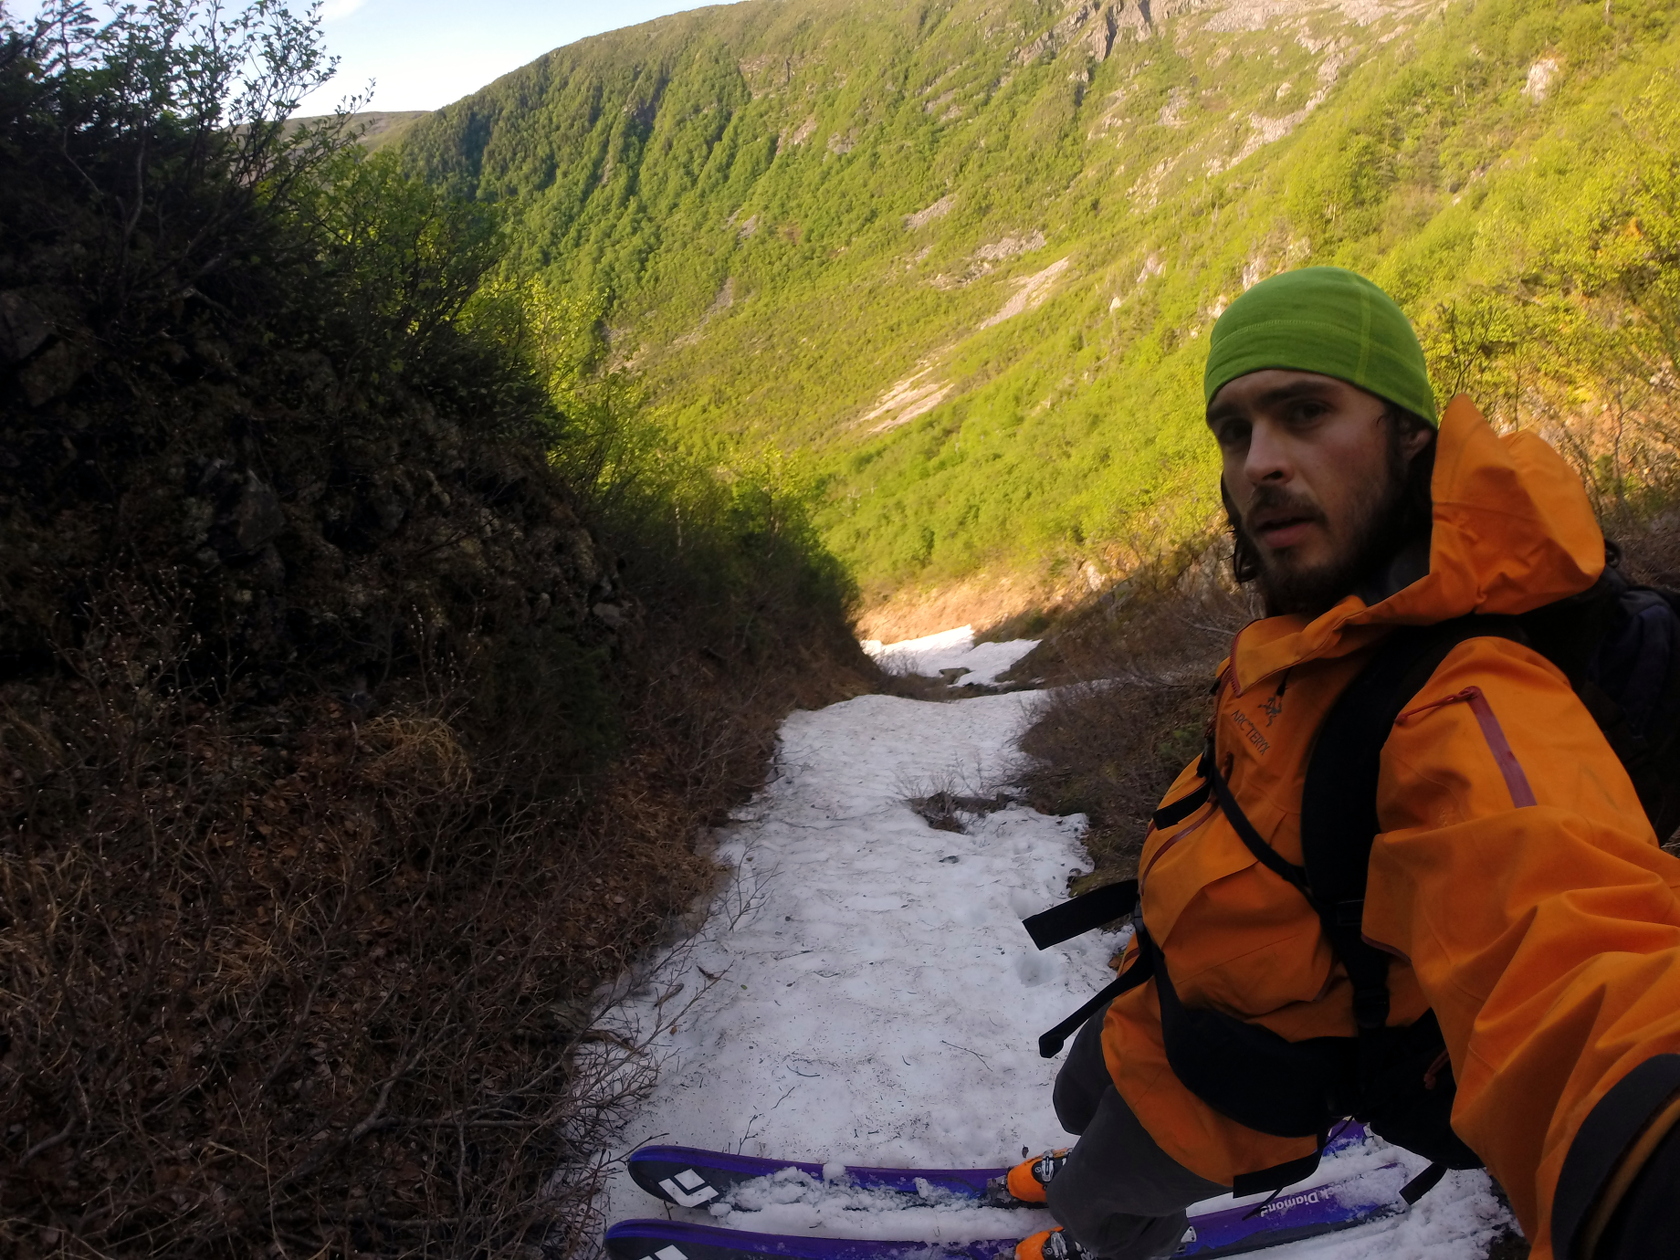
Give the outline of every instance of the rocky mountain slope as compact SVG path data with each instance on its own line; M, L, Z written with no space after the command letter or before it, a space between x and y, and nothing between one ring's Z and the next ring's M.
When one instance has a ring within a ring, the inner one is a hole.
M1674 98L1673 6L1661 1L1453 0L1449 3L1083 0L754 0L677 15L565 47L418 123L406 139L407 162L431 181L505 206L521 266L602 313L615 364L639 373L666 425L695 450L769 445L792 453L822 489L824 537L855 570L870 601L965 581L987 593L1101 582L1205 525L1215 507L1198 390L1205 331L1232 296L1274 270L1311 261L1357 266L1392 288L1424 327L1443 391L1467 381L1495 394L1513 374L1510 311L1585 285L1558 260L1589 257L1645 168L1674 146L1655 120ZM1516 421L1557 416L1517 385L1493 400ZM1584 366L1572 385L1597 398Z

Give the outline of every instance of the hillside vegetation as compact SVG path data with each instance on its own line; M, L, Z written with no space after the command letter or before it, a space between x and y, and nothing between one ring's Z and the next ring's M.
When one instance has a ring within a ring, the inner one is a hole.
M1391 289L1423 328L1442 393L1469 386L1502 424L1546 423L1620 505L1673 425L1673 323L1671 274L1680 93L1673 5L1661 0L1507 0L1173 3L1121 0L754 0L674 16L565 47L414 125L402 150L407 167L438 187L498 205L510 230L513 273L542 277L571 312L600 320L607 363L639 382L671 440L708 461L744 448L782 451L787 475L819 490L821 535L858 577L868 603L957 581L1099 585L1204 528L1216 504L1198 386L1207 327L1234 294L1276 269L1316 261L1358 267Z

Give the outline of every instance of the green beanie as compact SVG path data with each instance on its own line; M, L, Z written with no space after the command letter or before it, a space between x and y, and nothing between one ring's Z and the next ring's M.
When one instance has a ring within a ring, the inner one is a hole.
M1287 369L1317 373L1346 381L1437 424L1437 412L1422 349L1413 328L1394 300L1366 278L1339 267L1315 266L1282 273L1257 284L1238 297L1218 319L1212 330L1204 380L1206 402L1231 380L1260 369Z

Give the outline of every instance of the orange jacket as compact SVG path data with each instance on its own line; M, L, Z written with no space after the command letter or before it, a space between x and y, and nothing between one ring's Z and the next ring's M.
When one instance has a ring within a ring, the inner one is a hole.
M1635 1066L1680 1047L1680 862L1661 851L1625 771L1562 674L1541 656L1509 639L1475 638L1455 647L1396 724L1383 752L1377 811L1383 828L1373 847L1362 930L1368 939L1399 956L1390 970L1391 1024L1406 1024L1435 1008L1458 1083L1452 1124L1507 1191L1537 1260L1549 1257L1553 1199L1564 1160L1590 1112ZM1320 721L1390 626L1432 623L1471 612L1516 614L1589 588L1603 569L1603 540L1577 476L1549 446L1528 432L1499 437L1463 396L1443 416L1432 486L1434 524L1427 575L1371 607L1352 595L1315 620L1274 616L1243 629L1223 670L1213 725L1216 755L1245 814L1285 859L1299 864L1302 780ZM1143 916L1185 1004L1217 1008L1293 1039L1355 1033L1350 986L1302 895L1254 858L1219 811L1207 805L1168 829L1149 833L1139 862ZM1312 1153L1312 1141L1264 1136L1216 1113L1177 1080L1166 1061L1153 980L1115 1000L1104 1025L1104 1057L1120 1092L1163 1149L1198 1174L1220 1183ZM1200 785L1192 764L1166 794L1173 802Z

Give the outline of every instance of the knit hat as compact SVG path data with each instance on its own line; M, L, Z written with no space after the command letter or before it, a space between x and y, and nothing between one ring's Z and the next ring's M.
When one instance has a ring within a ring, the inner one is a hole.
M1409 321L1392 298L1364 277L1339 267L1315 266L1282 273L1257 284L1238 297L1218 319L1212 331L1203 383L1207 402L1230 380L1260 369L1287 369L1317 373L1346 381L1437 424L1437 412L1422 349Z

